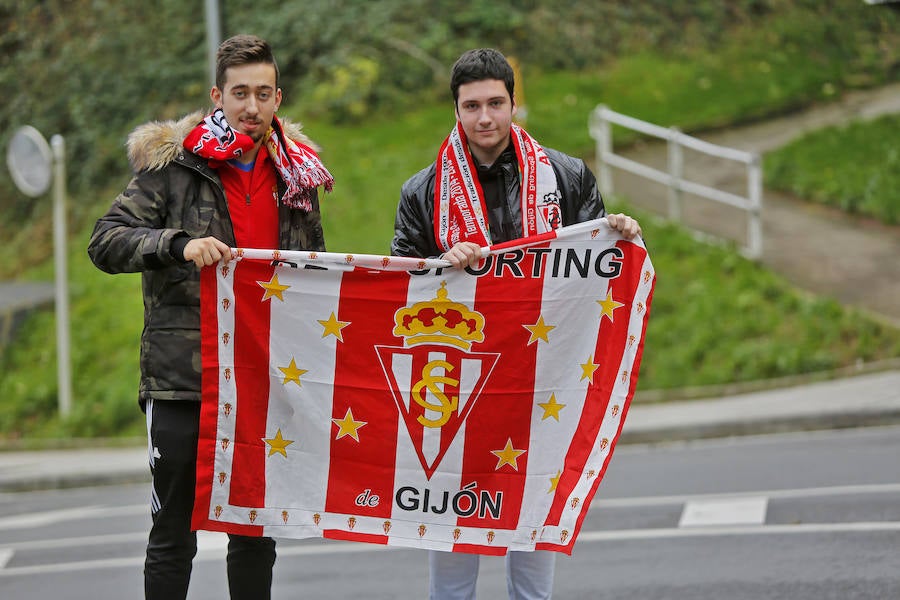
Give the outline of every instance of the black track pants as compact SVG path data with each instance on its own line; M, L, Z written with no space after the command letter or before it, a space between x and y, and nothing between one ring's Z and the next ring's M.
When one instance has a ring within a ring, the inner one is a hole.
M196 534L190 530L191 513L193 508L200 403L185 401L151 401L146 404L152 487L151 509L153 522L149 536L144 571L146 600L181 600L186 597L191 574L192 562L197 550ZM231 600L268 600L271 596L272 571L275 560L275 544L274 539L229 535L227 570Z

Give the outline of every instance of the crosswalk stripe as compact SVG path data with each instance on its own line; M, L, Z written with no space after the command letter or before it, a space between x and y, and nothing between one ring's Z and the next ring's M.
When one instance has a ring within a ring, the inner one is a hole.
M687 501L684 505L678 526L685 527L720 526L733 525L763 525L765 521L768 499L764 497L748 497L744 498L737 498Z

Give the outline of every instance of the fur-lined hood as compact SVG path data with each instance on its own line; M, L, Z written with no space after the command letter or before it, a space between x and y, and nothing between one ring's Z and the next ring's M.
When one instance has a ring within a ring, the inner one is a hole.
M129 136L126 144L130 163L135 172L147 170L159 170L175 160L183 150L182 142L191 130L201 122L208 113L197 111L175 121L155 121L138 126ZM309 146L318 152L319 148L302 132L302 125L286 119L280 119L286 137Z

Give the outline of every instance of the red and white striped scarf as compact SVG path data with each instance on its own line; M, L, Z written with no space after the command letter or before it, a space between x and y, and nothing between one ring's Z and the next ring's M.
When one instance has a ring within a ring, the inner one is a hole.
M440 148L436 163L435 208L434 220L435 238L442 251L449 251L458 241L471 241L483 246L491 245L489 226L485 216L484 195L477 177L476 167L468 148L466 136L461 124L458 122ZM521 173L522 237L527 237L557 229L562 226L560 211L560 196L555 173L542 147L522 128L514 124L511 127L511 136Z
M274 117L264 140L264 144L281 177L288 187L282 199L282 203L293 208L312 210L312 200L314 189L323 185L326 191L332 191L334 179L312 148L286 136L278 118ZM235 130L228 124L222 109L217 109L205 118L184 139L183 146L186 150L212 161L225 161L238 158L255 145L251 137Z

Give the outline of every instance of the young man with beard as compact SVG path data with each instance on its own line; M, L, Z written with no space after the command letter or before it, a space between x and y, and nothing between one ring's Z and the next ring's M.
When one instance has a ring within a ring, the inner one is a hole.
M513 70L501 52L491 49L474 49L463 54L452 67L450 85L455 103L456 125L442 146L435 162L407 180L402 187L391 248L393 255L428 258L440 255L458 269L476 265L482 259L481 247L546 232L563 226L607 216L609 225L629 240L642 233L637 220L622 214L607 215L593 175L583 161L549 148L542 148L525 130L511 123L516 112ZM480 557L475 554L429 551L430 593L431 600L474 600ZM547 551L509 551L506 566L509 598L517 600L550 599L552 592L556 553Z
M192 114L177 122L151 123L138 127L128 139L129 157L135 173L129 184L97 222L87 250L95 265L107 273L142 272L145 323L141 341L139 404L146 414L152 479L151 522L144 573L146 599L178 600L186 598L197 541L191 529L201 394L200 325L200 268L231 256L231 247L325 251L317 188L330 189L334 181L298 125L279 120L275 114L282 100L278 69L268 42L254 36L238 35L223 42L217 50L216 83L209 94L215 109L210 115ZM232 600L264 600L270 597L276 543L270 538L229 535L226 570Z

